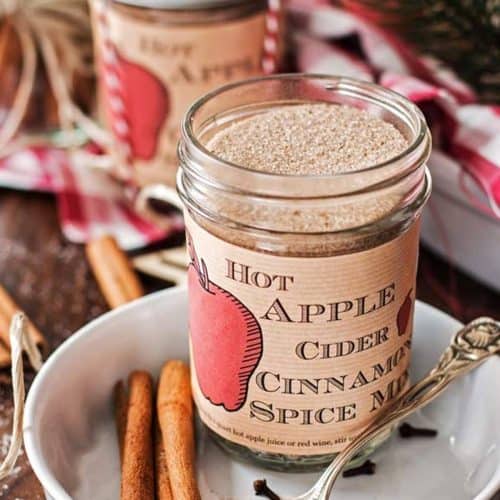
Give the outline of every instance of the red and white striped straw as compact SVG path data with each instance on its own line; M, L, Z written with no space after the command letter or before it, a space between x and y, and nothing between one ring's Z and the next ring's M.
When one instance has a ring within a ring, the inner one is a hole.
M268 0L268 8L266 16L266 31L264 41L264 46L262 64L263 73L267 75L274 73L278 70L280 43L280 21L282 9L282 0Z
M103 84L105 88L105 96L107 111L109 115L110 126L112 129L115 141L115 146L118 150L119 156L123 160L123 165L118 165L118 175L122 178L128 179L131 174L131 159L130 130L123 93L124 91L118 68L118 59L116 50L110 36L110 32L107 20L107 12L105 2L98 0L95 4L101 41L101 51L100 56L102 60L103 78Z

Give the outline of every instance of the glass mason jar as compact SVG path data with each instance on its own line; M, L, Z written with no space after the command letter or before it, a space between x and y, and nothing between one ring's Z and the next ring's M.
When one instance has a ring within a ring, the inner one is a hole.
M206 92L229 82L275 72L279 65L282 51L281 23L282 13L280 9L271 9L266 0L90 0L96 57L98 63L99 113L114 136L114 154L117 166L115 175L142 187L158 182L174 186L177 164L176 149L182 117L191 103Z
M402 96L374 84L329 76L303 75L278 75L227 85L204 96L192 105L185 117L179 147L180 168L176 186L184 206L190 262L188 274L193 393L201 420L225 451L278 470L310 470L325 465L407 385L412 331L420 214L430 193L431 181L426 165L432 142L425 120L418 108ZM394 125L405 138L408 147L394 158L369 168L329 175L286 175L254 170L222 160L210 152L206 145L215 134L237 122L280 107L319 103L359 107ZM380 438L356 458L360 461L381 442Z

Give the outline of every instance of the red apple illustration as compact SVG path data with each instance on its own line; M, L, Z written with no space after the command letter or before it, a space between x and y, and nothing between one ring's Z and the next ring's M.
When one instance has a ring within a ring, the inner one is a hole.
M170 101L168 92L163 82L146 68L125 58L116 51L116 71L120 86L120 94L123 100L124 115L129 129L128 136L132 157L144 160L151 160L156 155L159 136L165 121L170 111Z
M242 302L229 292L211 281L205 262L197 257L190 237L188 236L188 246L191 259L188 271L189 303L189 326L191 338L193 362L201 392L212 404L223 407L228 411L239 411L246 401L249 381L261 358L263 347L261 327L255 317Z
M411 314L413 303L412 297L412 293L413 289L411 289L408 293L399 310L397 317L397 321L398 335L401 336L405 334L407 330L409 321Z

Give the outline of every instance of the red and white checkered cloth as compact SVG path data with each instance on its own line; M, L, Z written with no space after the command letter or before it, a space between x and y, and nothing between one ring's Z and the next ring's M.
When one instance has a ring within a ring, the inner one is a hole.
M57 200L59 218L64 235L71 241L81 243L103 234L114 234L123 249L139 248L166 237L170 232L182 230L182 222L179 217L172 219L172 228L168 231L162 230L137 215L132 208L131 204L126 200L122 186L101 170L92 169L79 162L70 162L67 153L61 150L45 148L31 148L14 154L0 161L0 185L21 190L30 190L55 193Z
M380 29L354 14L332 6L327 0L289 0L289 7L294 23L297 67L300 71L341 75L377 82L402 94L423 107L432 122L436 148L461 164L463 175L462 186L474 204L492 216L500 217L500 107L476 104L474 92L454 75L441 67L429 57L418 56L395 36ZM103 172L70 162L67 155L59 150L33 148L14 154L0 162L0 186L29 190L47 191L56 193L62 230L70 241L81 242L104 233L114 233L123 248L130 249L141 247L165 237L167 233L138 216L127 201L120 186ZM362 53L346 51L340 40L354 36L358 38ZM485 195L483 201L477 194L476 186L470 187L468 180L473 179ZM173 221L172 230L179 230L182 224L178 219Z

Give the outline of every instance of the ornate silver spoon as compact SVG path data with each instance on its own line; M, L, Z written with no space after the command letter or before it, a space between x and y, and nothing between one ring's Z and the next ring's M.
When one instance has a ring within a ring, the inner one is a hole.
M450 344L441 356L436 366L427 376L407 390L382 414L341 452L336 457L312 488L301 496L295 497L281 497L285 500L328 500L335 481L345 465L356 453L372 440L418 409L428 404L446 389L450 382L473 369L493 355L500 353L500 322L487 318L479 318L468 324L455 335Z

